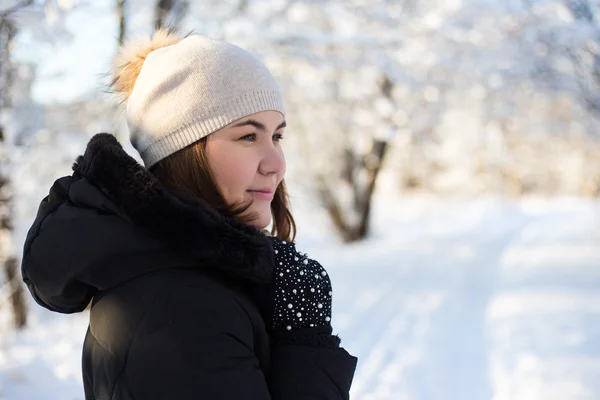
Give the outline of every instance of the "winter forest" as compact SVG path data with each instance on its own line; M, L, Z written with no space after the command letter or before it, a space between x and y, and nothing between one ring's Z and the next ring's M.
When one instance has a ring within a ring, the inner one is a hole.
M87 325L87 312L65 315L48 311L35 304L21 280L20 265L24 240L39 204L56 178L71 174L71 166L95 132L112 132L134 158L140 159L129 143L121 100L108 90L113 59L123 40L149 34L159 26L229 41L253 52L266 63L284 89L287 125L284 146L288 166L286 178L298 227L297 244L328 269L334 288L332 325L348 351L359 358L351 395L358 400L463 400L600 399L600 0L0 0L0 392L0 400L82 400L81 348Z

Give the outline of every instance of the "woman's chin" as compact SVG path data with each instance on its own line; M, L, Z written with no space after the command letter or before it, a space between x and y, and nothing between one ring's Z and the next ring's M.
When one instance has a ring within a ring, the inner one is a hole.
M272 218L271 214L269 209L268 213L264 212L257 212L258 217L254 220L251 223L251 225L259 229L264 229L270 225Z
M259 229L264 229L268 227L270 225L271 219L269 218L268 220L260 219L257 220L252 223L252 225Z

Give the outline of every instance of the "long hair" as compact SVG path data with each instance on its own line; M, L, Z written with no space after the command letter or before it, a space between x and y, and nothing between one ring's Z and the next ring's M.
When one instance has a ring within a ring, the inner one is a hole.
M235 219L243 223L250 224L257 217L256 213L245 214L252 204L252 200L243 203L227 204L218 186L209 166L206 149L207 139L206 136L193 144L163 159L150 168L150 172L166 187L184 194L199 198L213 206L222 214ZM282 180L275 191L271 206L271 213L273 220L271 235L277 237L282 240L293 241L296 234L296 225L289 208L289 198L284 180Z

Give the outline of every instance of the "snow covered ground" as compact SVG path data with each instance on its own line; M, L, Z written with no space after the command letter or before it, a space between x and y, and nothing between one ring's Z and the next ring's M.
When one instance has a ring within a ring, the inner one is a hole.
M370 239L360 244L344 246L332 239L325 225L318 223L318 212L300 209L298 246L329 269L334 287L333 323L346 348L360 359L351 398L362 400L443 399L474 400L569 399L600 399L600 203L576 199L503 201L495 199L441 202L434 199L412 198L397 202L378 202L374 214L374 231ZM0 337L0 399L21 400L74 400L83 398L80 374L80 348L86 326L86 315L58 315L34 307L30 327L20 334Z

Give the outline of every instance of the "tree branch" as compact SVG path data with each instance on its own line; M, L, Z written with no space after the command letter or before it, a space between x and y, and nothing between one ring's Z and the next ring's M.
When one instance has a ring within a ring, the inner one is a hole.
M335 226L346 242L347 241L351 241L352 233L345 218L339 203L336 199L327 185L325 177L320 174L317 178L318 185L317 189L321 201L331 218Z
M17 11L22 8L26 7L32 4L34 0L21 0L11 7L1 12L0 13L0 20L4 19L5 18L11 14Z

